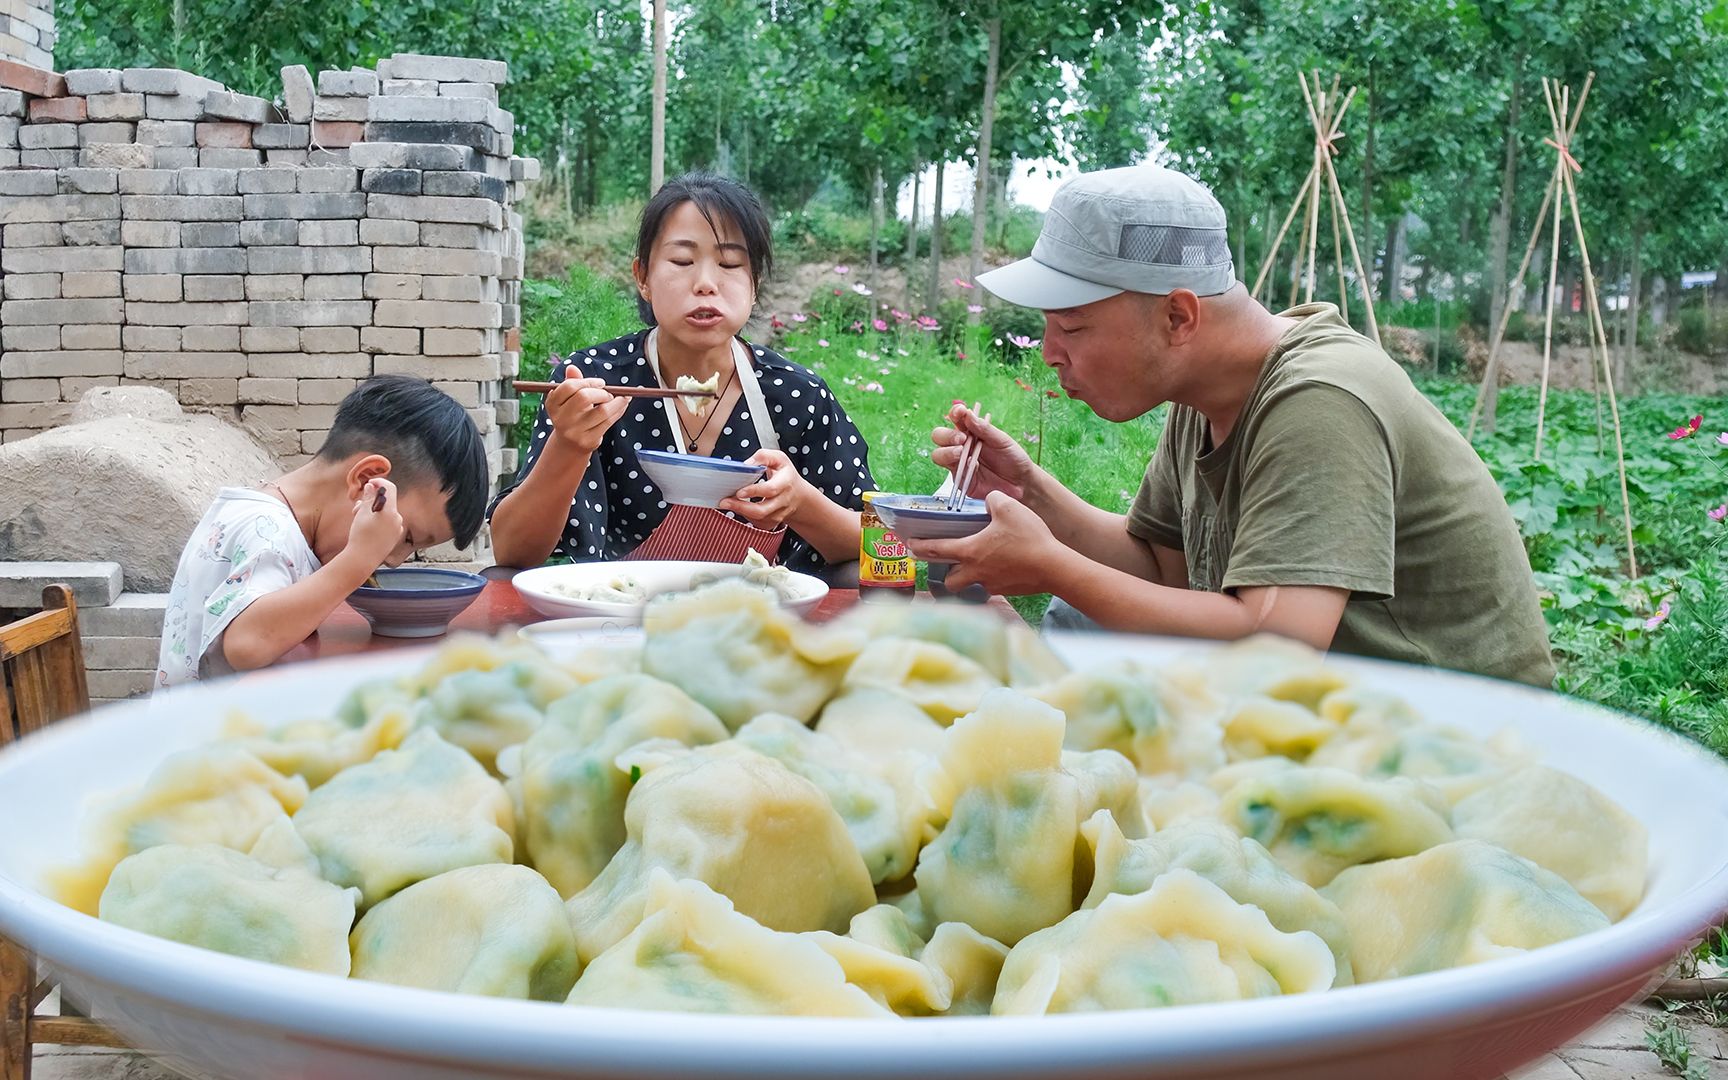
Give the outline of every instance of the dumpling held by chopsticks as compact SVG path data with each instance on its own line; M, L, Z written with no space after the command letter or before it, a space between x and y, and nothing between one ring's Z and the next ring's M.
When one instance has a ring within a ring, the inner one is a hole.
M683 396L679 399L686 409L699 415L704 414L716 404L719 380L717 373L707 379L700 381L689 375L679 375L674 388L681 393L692 392L689 396Z

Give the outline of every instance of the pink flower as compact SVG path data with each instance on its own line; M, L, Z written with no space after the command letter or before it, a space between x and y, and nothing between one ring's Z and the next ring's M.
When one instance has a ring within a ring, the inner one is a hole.
M878 332L882 332L888 330L888 325L884 319L877 318L872 321L873 328Z
M927 332L939 330L940 326L936 319L927 315L921 315L917 317L916 322L920 329Z
M1678 440L1687 438L1697 433L1702 424L1703 416L1699 414L1692 417L1690 421L1676 428L1668 437L1672 440Z
M1031 349L1041 347L1041 339L1033 339L1029 337L1020 335L1010 334L1008 338L1010 342L1019 347L1025 349Z
M984 310L982 305L970 304L967 307L967 311L972 314L976 314L980 313Z
M843 295L842 290L838 288L836 288L832 290L834 296L839 296Z
M975 287L972 283L960 278L954 278L953 283L960 288L969 290Z
M863 392L884 393L884 388L880 382L872 381L867 383L861 388Z
M817 343L820 347L825 348L830 347L830 342L826 339L818 339Z
M1661 603L1657 612L1646 620L1644 626L1647 631L1653 631L1663 624L1668 618L1671 611L1671 601L1665 598Z
M808 321L809 317L807 314L799 312L800 313L793 313L791 317L794 322L801 323Z
M956 355L957 359L962 360L967 359L967 354L963 352L959 352L957 351Z
M771 317L771 327L777 329L784 328L787 324L776 314Z
M850 271L850 267L844 264L840 264L833 267L833 272L839 275L847 275Z
M890 309L892 314L897 321L903 321L909 318L909 314L897 309Z
M859 282L852 285L852 290L858 295L867 297L873 295L873 290L863 283Z
M861 333L864 327L863 321L855 321L849 328L851 332L857 333Z
M1728 518L1728 502L1718 507L1707 511L1709 518L1715 521L1722 521Z
M1719 445L1728 446L1728 431L1724 431L1718 436L1716 441Z

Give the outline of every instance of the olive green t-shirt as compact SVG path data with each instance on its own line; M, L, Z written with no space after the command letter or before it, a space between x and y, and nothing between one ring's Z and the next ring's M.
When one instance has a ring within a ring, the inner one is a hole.
M1352 593L1332 646L1338 650L1465 671L1548 686L1556 675L1533 577L1514 519L1493 478L1468 442L1380 348L1351 329L1331 304L1307 304L1282 313L1299 321L1272 350L1236 423L1222 445L1211 447L1208 420L1194 409L1174 405L1127 521L1136 537L1185 552L1190 588L1224 593L1251 586L1329 586Z

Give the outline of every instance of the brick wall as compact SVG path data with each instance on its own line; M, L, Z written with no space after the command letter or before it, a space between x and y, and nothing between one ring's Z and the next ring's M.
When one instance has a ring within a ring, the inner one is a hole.
M53 68L53 51L56 39L52 0L0 0L0 61L11 61L46 70Z
M430 378L466 406L488 440L494 476L515 469L504 439L517 403L501 391L518 369L522 220L514 210L539 163L512 155L513 118L496 103L508 69L497 61L398 54L372 70L326 71L315 82L304 67L287 68L277 101L233 93L206 78L170 69L80 70L60 75L0 64L0 438L11 442L65 422L73 403L91 385L148 384L168 389L186 407L230 415L291 467L317 451L342 396L362 377L403 371Z

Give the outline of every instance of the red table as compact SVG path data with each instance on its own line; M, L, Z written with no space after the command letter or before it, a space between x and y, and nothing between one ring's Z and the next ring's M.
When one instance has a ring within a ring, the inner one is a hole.
M315 634L283 656L279 664L435 643L441 638L396 638L373 635L364 618L344 603L326 619ZM509 579L516 571L492 567L485 572L490 579L474 603L452 621L450 630L494 634L503 630L548 619L530 607ZM857 589L832 589L812 615L813 621L825 621L860 602ZM1017 620L1021 617L1003 597L992 597L986 606L1005 618ZM933 602L932 598L922 592L914 602Z

